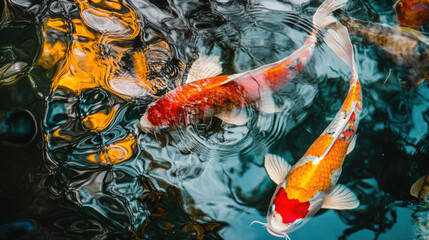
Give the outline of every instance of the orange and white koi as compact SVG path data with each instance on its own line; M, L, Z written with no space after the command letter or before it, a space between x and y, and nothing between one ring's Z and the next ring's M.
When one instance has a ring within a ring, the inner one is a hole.
M215 68L218 63L216 58L207 58L199 61L196 68L192 67L186 84L165 95L149 106L145 114L140 120L139 127L145 131L158 129L164 127L179 127L185 122L194 122L205 116L215 116L228 123L242 125L247 122L247 112L240 110L254 103L262 112L271 113L279 111L270 95L283 87L301 71L311 59L317 45L317 37L320 28L324 28L331 23L326 19L329 14L345 5L347 0L326 0L317 10L313 17L314 28L312 32L307 38L303 46L295 51L292 55L274 63L266 65L250 71L238 74L217 76L221 71L221 67ZM201 75L195 78L193 71Z
M358 124L362 108L362 97L361 88L353 56L353 48L346 28L336 21L334 29L329 29L326 35L326 41L329 46L351 69L351 76L348 94L341 108L331 123L314 143L310 147L305 154L293 167L279 156L269 154L265 156L264 166L269 176L278 186L271 200L267 216L267 223L262 223L272 235L289 239L288 233L296 230L305 224L320 208L339 209L353 209L359 205L359 201L354 193L344 185L335 185L342 171L342 166L345 156L354 148Z

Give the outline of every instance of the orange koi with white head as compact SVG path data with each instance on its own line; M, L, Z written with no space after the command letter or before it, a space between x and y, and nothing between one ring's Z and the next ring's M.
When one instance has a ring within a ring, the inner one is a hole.
M168 93L149 106L145 114L140 120L139 126L143 131L154 130L165 127L179 127L185 122L193 122L205 116L215 116L226 122L242 126L247 120L246 112L240 110L254 103L262 112L273 113L279 111L270 95L283 87L301 71L311 59L317 45L317 35L320 29L330 24L328 15L334 11L344 6L347 0L326 0L317 10L313 17L314 29L302 47L296 50L292 55L274 63L266 65L251 71L233 75L215 76L221 72L221 67L214 67L219 64L215 58L206 58L197 62L197 68L192 67L186 84ZM193 75L199 73L199 78Z
M320 208L341 209L352 209L358 206L359 202L354 193L344 185L335 185L342 171L342 165L345 157L355 146L356 132L362 109L362 93L353 57L353 48L346 28L336 21L334 28L327 31L326 41L330 48L342 59L346 62L351 69L351 76L349 92L340 110L330 124L320 136L310 147L302 158L292 167L281 157L270 154L266 155L264 165L269 176L278 186L272 198L267 216L267 224L262 223L272 235L288 238L287 233L294 231L304 225Z

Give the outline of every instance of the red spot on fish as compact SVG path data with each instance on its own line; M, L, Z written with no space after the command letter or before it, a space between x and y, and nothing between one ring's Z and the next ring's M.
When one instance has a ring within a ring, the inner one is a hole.
M297 199L289 199L285 190L282 186L277 193L273 202L275 205L275 211L282 216L282 222L286 224L287 223L293 223L295 220L304 218L308 213L310 204L309 202L300 203Z

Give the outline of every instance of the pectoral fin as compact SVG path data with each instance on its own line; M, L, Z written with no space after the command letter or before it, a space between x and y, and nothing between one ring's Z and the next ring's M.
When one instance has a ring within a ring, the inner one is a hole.
M264 162L264 166L268 174L272 181L276 183L277 185L283 182L288 174L292 168L292 167L286 160L279 156L271 154L266 154Z
M426 176L422 176L424 177L419 178L412 186L410 190L410 194L415 197L418 198L419 198L420 192L423 186L424 182L426 178Z
M246 110L238 108L234 108L231 110L227 110L223 111L216 115L218 118L227 123L240 126L241 125L243 125L247 123L248 119Z
M349 145L347 150L347 154L350 154L353 150L355 148L357 136L355 135L351 141Z
M196 60L192 65L189 71L186 82L187 83L193 82L202 79L213 77L218 75L222 73L222 69L221 65L219 61L219 57L215 56L202 56L202 57Z
M322 208L333 209L343 210L344 209L353 209L359 206L360 203L355 194L349 188L344 185L338 184L340 185L336 185L334 189L325 197L325 200L322 206Z
M276 105L274 101L274 100L270 94L268 94L263 96L262 96L260 100L257 104L258 109L263 112L268 113L276 113L281 111Z

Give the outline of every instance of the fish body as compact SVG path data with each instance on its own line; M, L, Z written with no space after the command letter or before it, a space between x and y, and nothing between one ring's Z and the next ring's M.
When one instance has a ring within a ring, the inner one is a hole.
M412 77L407 80L411 88L414 88L420 85L423 80L429 81L429 53L429 43L425 37L421 33L416 30L398 27L393 27L386 25L377 23L367 22L352 18L342 15L339 21L346 26L351 34L361 37L365 43L376 47L383 51L386 55L395 65L406 68Z
M394 8L397 15L397 19L400 25L406 27L418 28L419 26L423 26L429 24L429 0L400 0L395 3Z
M363 21L357 19L341 16L340 21L342 24L346 26L351 34L356 35L363 38L364 42L377 47L384 51L387 55L395 64L407 67L427 67L429 64L429 43L422 38L419 38L417 31L409 30L405 28L397 28L382 24Z
M252 104L256 105L261 111L271 113L279 111L275 105L271 95L272 92L276 92L283 87L301 71L309 62L314 52L317 45L317 36L319 29L327 26L330 22L329 14L339 8L345 5L346 0L327 0L318 9L313 17L314 28L302 47L298 49L291 55L275 63L269 64L247 72L233 75L219 76L214 76L213 72L203 79L193 81L189 81L184 85L163 96L150 106L140 121L139 127L144 131L167 127L177 127L187 123L195 122L198 119L214 115L226 122L238 125L244 124L247 120L245 111L241 111L241 109Z
M237 109L246 107L249 103L253 103L265 101L265 97L270 98L269 94L280 89L298 74L310 60L317 43L315 31L307 40L303 47L298 50L290 57L277 63L266 65L257 69L240 74L219 76L198 80L184 85L165 95L148 108L146 116L151 125L158 127L166 126L171 127L177 127L186 116L194 116L215 115L224 112L231 112ZM270 111L266 108L261 110Z
M348 94L341 108L331 123L310 147L301 159L292 167L281 157L269 154L265 158L265 167L269 176L278 186L271 200L270 207L267 214L267 229L272 235L288 238L287 233L294 231L304 225L320 208L341 209L352 209L358 206L359 202L354 193L344 185L336 185L342 170L342 166L345 156L354 148L357 129L362 109L362 92L361 87L353 58L353 49L346 28L337 22L336 31L328 29L328 34L341 41L328 40L329 36L325 42L350 66L352 72Z

